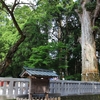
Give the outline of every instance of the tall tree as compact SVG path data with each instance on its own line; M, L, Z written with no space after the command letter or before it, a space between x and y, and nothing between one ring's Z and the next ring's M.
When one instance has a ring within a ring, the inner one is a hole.
M26 42L27 39L25 39L24 43L24 44L22 43L21 46L20 45L12 60L12 62L7 69L3 72L1 76L6 76L19 77L19 75L21 72L21 70L23 66L23 62L25 59L26 58L30 57L26 55L28 54L29 56L31 52L29 45L27 45L28 43L31 44L30 41L32 41L32 39L29 39L31 40ZM5 45L7 49L5 55L7 52L8 49L9 51L10 46L12 45L18 40L19 36L17 31L13 24L12 20L8 18L9 22L8 20L8 24L4 25L4 30L2 30L2 37L0 37L6 41L6 42L4 46L5 48ZM25 34L26 32L24 26L26 27L27 25L24 24L28 21L26 20L31 16L26 16L29 14L31 15L32 11L31 11L30 7L26 6L28 5L24 5L22 6L18 6L14 11L14 16L15 16L18 23L22 30L24 30ZM27 33L27 37L28 38L30 34ZM27 44L25 45L24 45L25 43ZM27 47L27 51L26 49ZM4 49L3 51L5 51ZM2 51L1 53L3 53ZM4 31L5 30L7 31Z
M13 57L19 46L24 40L26 36L25 35L25 34L20 27L14 15L14 11L17 5L21 3L17 0L14 1L13 4L14 5L7 5L5 1L4 0L0 0L0 8L9 14L12 20L14 25L16 28L18 32L20 37L19 38L15 43L16 44L12 44L14 45L9 49L7 54L6 55L5 59L0 63L0 74L4 72L7 67L11 64L12 60Z
M81 40L82 56L82 80L87 81L99 81L99 75L98 64L96 54L96 46L95 42L96 30L95 32L96 26L96 19L98 19L98 17L100 14L100 0L81 0L77 1L80 2L79 10L77 10L80 20L81 24Z

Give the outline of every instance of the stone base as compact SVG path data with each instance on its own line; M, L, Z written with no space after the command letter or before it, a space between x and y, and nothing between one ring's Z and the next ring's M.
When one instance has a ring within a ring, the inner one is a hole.
M100 100L100 94L96 95L98 94L94 95L78 95L80 96L76 95L78 96L73 96L61 97L61 100Z
M0 96L0 100L7 100L6 97L7 96Z
M0 100L17 100L15 99L9 99L5 97L7 96L0 96Z

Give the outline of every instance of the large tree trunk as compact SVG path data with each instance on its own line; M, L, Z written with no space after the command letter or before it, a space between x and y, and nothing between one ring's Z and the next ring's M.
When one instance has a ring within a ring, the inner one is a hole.
M80 14L79 14L81 25L81 40L82 56L82 75L81 73L82 77L82 81L99 81L99 73L96 55L96 49L95 40L93 32L94 19L92 18L91 17L91 12L87 11L85 7L85 4L88 2L92 2L89 0L83 0L83 2L81 4L82 9L82 13Z

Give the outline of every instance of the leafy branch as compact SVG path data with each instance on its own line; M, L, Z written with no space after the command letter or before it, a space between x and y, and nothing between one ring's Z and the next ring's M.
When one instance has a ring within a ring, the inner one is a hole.
M9 8L3 0L0 0L1 5L2 3L2 7L4 7L7 11L11 17L14 24L16 28L19 33L20 37L18 41L9 49L7 54L3 62L0 63L0 74L2 74L11 63L12 61L12 59L15 53L18 49L19 45L24 41L26 36L25 35L19 26L14 16L13 12L16 5L17 0L15 0L13 6L12 5L12 10L9 9Z

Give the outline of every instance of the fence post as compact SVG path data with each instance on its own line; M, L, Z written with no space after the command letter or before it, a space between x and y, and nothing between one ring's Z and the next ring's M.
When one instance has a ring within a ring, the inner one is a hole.
M45 92L45 99L48 100L48 96L49 97L47 92L46 94Z
M3 95L6 95L6 81L4 81L3 87L2 91L3 89Z
M11 99L12 98L14 94L14 89L13 91L14 87L13 89L14 85L14 81L12 80L10 80L9 83L8 95Z
M79 81L78 86L78 96L80 93L81 87L79 86L81 86Z
M31 90L32 86L31 88L32 84L32 81L30 77L29 82L29 100L32 100L32 95Z

